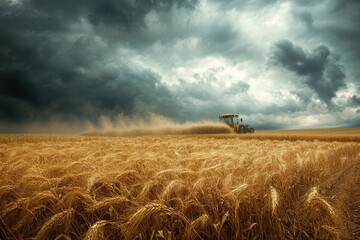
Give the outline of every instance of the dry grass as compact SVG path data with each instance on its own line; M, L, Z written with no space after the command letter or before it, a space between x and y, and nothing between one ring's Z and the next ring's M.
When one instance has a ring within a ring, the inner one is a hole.
M139 136L135 137L6 135L0 136L0 168L2 175L0 179L0 239L239 239L360 239L360 136L341 130L330 132L322 132L261 132L251 135L220 134L198 135Z

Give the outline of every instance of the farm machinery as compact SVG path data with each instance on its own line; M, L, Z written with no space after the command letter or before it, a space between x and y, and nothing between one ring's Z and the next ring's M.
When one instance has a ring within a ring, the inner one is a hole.
M247 126L249 125L242 124L242 118L240 118L239 114L235 114L231 113L229 114L225 114L219 115L219 119L220 121L225 123L232 128L233 128L235 133L254 133L254 128Z

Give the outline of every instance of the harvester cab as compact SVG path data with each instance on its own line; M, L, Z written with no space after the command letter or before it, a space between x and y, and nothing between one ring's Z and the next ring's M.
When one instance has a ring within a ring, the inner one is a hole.
M254 128L247 126L249 125L245 125L241 122L243 121L239 114L235 114L231 113L229 114L225 114L219 115L219 119L222 123L223 122L232 128L233 128L235 133L254 133Z

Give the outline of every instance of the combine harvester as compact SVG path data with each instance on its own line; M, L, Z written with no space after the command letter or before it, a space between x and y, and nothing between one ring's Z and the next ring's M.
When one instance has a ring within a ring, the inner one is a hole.
M233 128L235 133L254 133L254 128L250 127L247 125L242 124L242 118L239 118L239 113L237 114L229 113L231 114L225 114L219 115L219 119L220 121L225 123L232 128Z

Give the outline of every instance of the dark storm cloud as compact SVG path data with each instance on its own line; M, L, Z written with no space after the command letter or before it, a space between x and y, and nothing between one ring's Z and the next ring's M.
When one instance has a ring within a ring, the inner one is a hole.
M359 25L360 19L360 1L354 0L347 0L313 1L304 1L298 0L297 3L300 8L294 8L294 17L304 23L307 27L306 31L299 32L295 33L301 35L306 38L315 39L317 41L324 42L333 49L347 56L347 66L353 68L352 70L357 74L357 83L360 76L360 73L357 66L360 55L360 31Z
M358 61L360 54L360 45L358 44L360 41L360 30L359 26L360 18L360 1L352 0L346 0L344 1L336 1L336 3L332 9L331 16L332 17L337 20L333 25L325 26L320 26L319 30L334 43L335 46L339 44L344 51Z
M351 105L358 106L360 107L360 97L356 96L357 95L353 95L349 100L349 103L350 101Z
M168 116L173 117L178 106L167 88L160 83L161 77L149 70L134 66L126 60L126 56L116 56L113 52L114 45L107 45L107 38L102 43L95 35L84 33L72 32L71 27L79 23L82 17L88 18L93 25L105 27L112 26L117 26L125 31L142 25L144 17L152 8L159 9L165 9L173 6L191 8L193 1L101 1L77 1L25 0L22 5L6 1L0 2L0 80L0 105L1 109L0 122L20 122L45 120L57 113L63 118L76 117L95 121L101 115L115 115L119 113L129 114L144 110L163 113Z
M360 111L360 97L356 95L352 95L354 96L349 97L347 102L348 106L356 108L356 113L358 113L359 115Z
M264 8L270 5L275 4L280 1L278 0L258 0L254 1L250 0L246 0L242 1L234 0L220 1L222 2L215 0L210 0L212 1L216 4L220 4L222 8L227 9L248 9L246 8L255 9L259 9Z
M114 116L119 113L130 115L144 111L158 113L177 120L215 119L219 113L239 111L247 117L256 116L255 123L264 128L282 128L282 120L272 120L279 116L285 116L290 113L293 120L302 112L311 115L324 111L335 112L334 108L325 109L324 105L314 98L314 93L329 106L340 102L352 110L345 116L354 119L350 112L358 108L359 89L346 91L353 86L358 86L360 75L358 60L360 56L359 1L346 0L312 1L247 0L243 1L189 0L80 0L76 1L66 0L0 0L0 131L10 123L19 126L28 122L46 121L53 117L70 122L75 119L86 120L96 123L101 115ZM277 67L265 72L266 51L273 42L277 42L272 48L271 62L289 71L284 71ZM291 36L295 42L282 40ZM344 89L342 100L338 98Z
M231 59L235 57L239 53L239 49L235 49L239 36L233 28L229 22L219 22L215 22L211 23L208 28L203 29L199 29L198 36L202 39L201 46L204 50L204 54L213 54L227 56ZM242 52L244 50L240 50Z
M304 11L297 11L296 13L295 11L295 16L309 28L311 28L313 25L314 20L312 14L308 12Z
M25 6L44 12L54 14L59 14L73 20L86 15L88 19L94 26L101 26L107 28L111 26L123 27L129 30L138 28L144 25L144 17L151 9L162 10L167 10L174 6L191 9L193 8L197 1L195 0L159 0L155 1L143 0L124 0L120 1L114 0L105 0L101 1L91 0L83 0L75 1L67 0L63 1L51 0L25 0Z
M271 62L276 65L281 66L297 74L301 79L303 81L318 94L319 98L329 105L332 99L336 96L337 89L338 90L346 85L345 80L346 76L341 65L338 62L337 56L332 55L330 49L326 46L323 45L316 48L310 53L306 52L303 48L295 45L290 40L281 40L275 44L271 51Z

